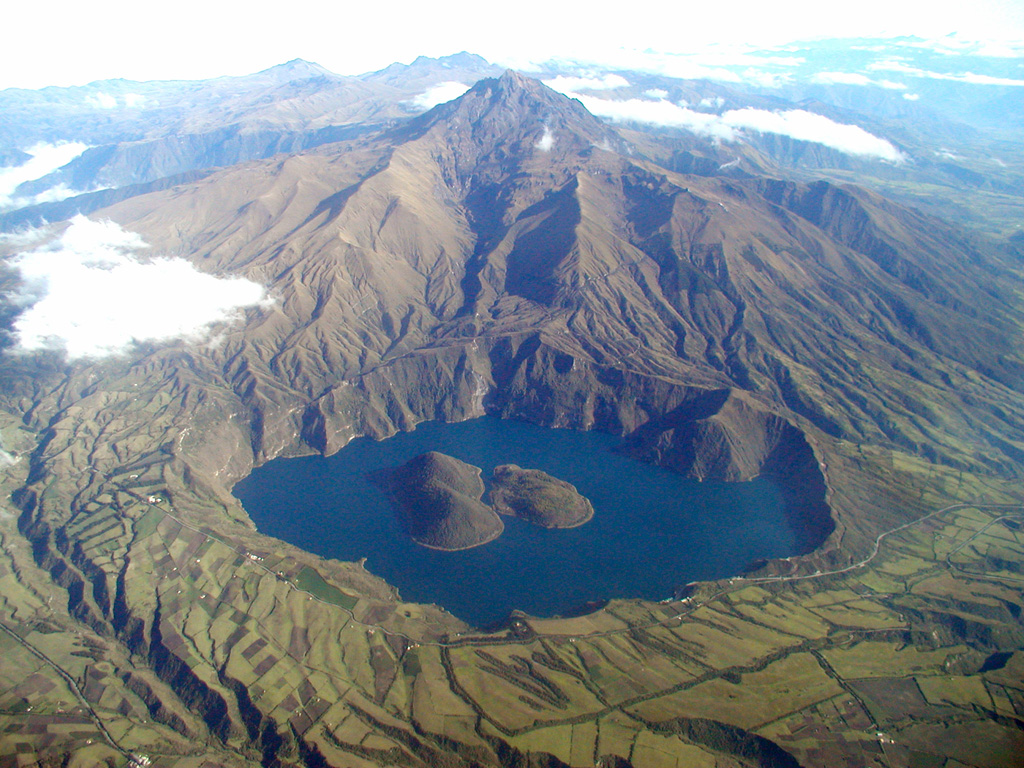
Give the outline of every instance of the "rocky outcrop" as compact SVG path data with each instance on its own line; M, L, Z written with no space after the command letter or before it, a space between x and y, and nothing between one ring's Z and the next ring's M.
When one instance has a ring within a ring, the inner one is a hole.
M802 440L798 430L786 420L755 405L734 389L709 392L649 421L629 436L626 451L637 457L670 468L697 479L715 479L731 481L745 481L762 474L767 460L787 441Z

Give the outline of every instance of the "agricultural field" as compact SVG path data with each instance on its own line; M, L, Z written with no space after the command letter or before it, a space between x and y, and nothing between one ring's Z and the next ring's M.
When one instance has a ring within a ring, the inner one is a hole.
M247 765L259 760L249 744L272 743L281 727L299 736L311 755L343 765L432 765L453 751L467 762L500 747L556 765L614 765L613 756L635 766L815 765L828 766L1012 766L1024 751L1024 627L1020 622L1021 564L1024 560L1024 512L1007 501L942 506L884 536L860 562L785 575L756 575L694 585L690 596L662 603L615 601L593 614L569 620L516 617L500 633L476 633L435 607L400 603L367 574L293 550L265 551L253 546L260 539L243 527L210 530L192 510L178 509L154 470L114 479L111 491L87 507L67 525L91 563L87 589L53 587L37 569L10 513L0 523L4 546L0 555L0 649L11 660L0 683L0 765L27 765L74 745L76 765L127 765L144 753L153 766ZM103 611L122 624L123 643L72 618ZM132 592L119 589L120 568L144 573ZM133 659L132 636L149 641L145 666ZM147 627L132 616L147 605L160 622ZM71 604L70 617L55 607Z

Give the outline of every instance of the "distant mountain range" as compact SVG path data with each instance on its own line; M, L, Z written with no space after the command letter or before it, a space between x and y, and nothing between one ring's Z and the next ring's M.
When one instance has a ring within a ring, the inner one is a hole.
M829 41L748 55L755 66L696 66L690 61L652 61L646 70L592 68L568 63L544 65L532 75L580 98L597 114L646 133L666 160L674 156L684 172L728 170L810 178L820 176L872 185L904 200L1004 237L1018 232L1022 175L1020 107L1024 73L1016 60L931 50L922 40ZM15 166L36 143L81 142L90 147L68 164L20 184L13 197L24 210L0 218L3 227L57 218L111 202L111 195L34 209L29 204L101 189L138 190L178 175L317 146L420 112L482 78L500 75L501 69L474 55L463 53L436 59L423 58L357 77L336 75L313 63L296 60L253 75L210 80L157 82L103 81L81 87L0 91L0 107L7 118L0 130L0 158ZM864 132L891 146L892 154L872 152ZM674 70L703 77L688 80L664 74Z

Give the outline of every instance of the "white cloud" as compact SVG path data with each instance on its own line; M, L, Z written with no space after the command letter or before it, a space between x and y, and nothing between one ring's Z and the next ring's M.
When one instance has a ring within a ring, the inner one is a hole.
M459 97L469 90L469 86L459 82L451 81L446 81L433 86L426 91L413 98L410 103L418 109L426 110Z
M903 96L904 99L910 101L916 101L920 99L920 95L912 93L904 93Z
M859 156L872 157L892 162L903 162L907 158L888 141L874 135L858 126L838 123L824 116L803 110L769 111L749 108L732 110L722 114L722 121L733 128L753 130L759 132L785 135L795 139L822 144L846 153Z
M665 101L647 101L635 99L617 101L573 94L594 114L614 120L631 121L684 129L722 141L737 141L744 130L783 135L800 140L822 144L851 155L875 158L896 163L904 162L907 157L888 141L874 135L858 126L838 123L826 117L802 110L772 111L749 108L727 111L721 115L696 111Z
M118 102L116 97L104 92L100 92L87 98L86 101L90 106L101 109L113 109L117 107Z
M657 74L680 79L706 79L737 83L743 81L740 75L722 66L708 65L706 57L683 54L657 52L650 50L640 50L621 48L608 48L602 50L599 56L572 59L555 57L552 62L564 67L584 67L599 66L606 69L631 70L641 72Z
M797 67L807 62L803 57L774 55L766 56L755 53L753 48L747 48L741 49L735 48L731 51L714 52L714 50L704 53L698 54L703 61L723 66L773 67Z
M47 234L45 229L37 228L33 228L9 233L0 233L0 246L9 246L14 249L23 249L46 240Z
M875 86L891 90L906 90L907 85L889 80L875 80L865 75L858 73L828 71L816 73L812 78L812 82L828 85L838 84L864 86Z
M721 140L733 140L737 138L735 131L722 123L718 115L695 111L666 100L650 101L637 99L619 100L608 100L580 94L567 94L572 97L579 99L588 110L596 115L618 121L631 121L684 129Z
M119 97L102 91L86 97L86 103L93 108L108 110L116 109L120 104L127 108L140 108L145 106L150 100L144 95L133 93L126 93Z
M891 58L875 61L867 65L867 69L874 71L886 71L918 76L928 76L928 72L905 63L900 57L893 57Z
M650 98L655 99L666 99L669 94L667 90L661 89L651 89L644 92L644 95Z
M9 207L15 204L14 193L18 186L25 182L40 178L68 163L87 149L87 145L77 142L63 142L56 144L39 143L25 151L32 157L25 164L14 168L0 168L0 208Z
M700 100L698 106L704 109L720 109L725 104L725 100L721 97L712 98L706 97Z
M554 142L554 137L549 127L545 125L543 135L534 146L538 149L545 152L549 152L553 146Z
M999 77L977 74L972 72L967 72L959 75L947 76L941 79L950 79L971 84L1003 86L1020 87L1024 87L1024 79L1020 79Z
M241 278L220 278L197 271L188 261L178 258L140 259L137 252L147 247L141 238L111 222L95 222L78 215L59 239L17 255L8 262L19 270L24 284L19 295L7 297L26 308L13 323L20 350L29 351L48 349L65 352L69 358L95 358L126 353L135 342L177 339L202 340L214 323L231 322L242 308L267 303L265 292L261 285Z
M630 86L629 80L615 74L607 74L602 77L577 77L560 75L554 78L542 81L550 88L561 93L575 92L581 90L610 90Z
M1007 41L1003 42L995 42L979 43L977 48L974 51L975 55L996 58L1020 58L1024 57L1024 41Z
M812 79L814 82L828 85L837 84L857 85L866 86L875 83L872 79L864 75L856 73L836 72L818 72Z
M82 194L108 189L110 187L98 186L93 186L85 190L79 190L73 189L65 184L61 183L30 197L20 196L12 199L11 203L13 208L19 208L53 202L58 202Z
M60 201L80 193L61 183L29 198L16 198L15 203L18 207L43 203Z
M1019 58L1024 57L1024 40L1005 39L1001 40L992 39L986 40L979 40L953 33L945 36L917 41L901 41L901 45L913 48L919 48L946 55L971 55L996 58Z
M750 68L743 71L741 75L741 81L759 86L765 88L779 88L793 81L791 75L774 73L757 69Z
M655 50L648 46L637 48L602 49L601 54L590 62L594 66L655 72L690 79L720 79L737 80L736 69L746 69L752 71L760 69L793 68L806 63L804 58L796 56L764 55L769 51L744 43L706 42L687 46L682 50Z
M888 59L870 64L867 68L878 71L888 71L897 72L909 76L979 85L987 85L1017 87L1024 87L1024 79L997 77L967 72L955 74L937 72L913 67L895 59Z

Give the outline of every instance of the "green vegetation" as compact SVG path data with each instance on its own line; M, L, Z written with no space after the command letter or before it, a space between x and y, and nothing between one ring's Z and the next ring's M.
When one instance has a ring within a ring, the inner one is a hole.
M502 465L495 468L490 497L496 511L500 514L514 515L546 528L570 528L579 526L590 520L594 513L592 504L578 492L574 486L539 470L521 468L515 465Z
M304 566L295 577L294 583L297 588L303 591L308 592L319 599L346 609L351 610L358 603L357 599L340 591L335 587L327 583L319 573L308 566Z
M505 527L492 509L481 501L484 491L481 470L452 457L436 452L429 452L412 459L403 466L384 473L379 481L389 494L398 517L409 536L418 543L431 548L451 551L479 546L496 538Z
M522 617L497 634L472 632L435 609L399 604L357 567L319 561L297 550L261 552L256 535L240 526L221 526L217 533L199 530L205 514L110 493L136 515L124 526L109 526L110 507L95 507L80 521L80 546L117 574L115 562L100 554L113 543L132 570L148 576L119 587L98 570L77 575L90 589L60 588L38 573L26 543L8 517L3 524L1 647L19 671L0 685L0 730L12 735L0 757L74 754L77 760L125 762L133 750L183 768L202 755L228 765L255 765L260 760L241 718L255 719L336 765L374 766L396 759L433 764L462 755L498 765L493 746L581 767L613 754L639 767L746 764L859 765L1012 765L1024 744L1015 723L1024 717L1024 629L1016 564L1024 561L1024 511L996 490L990 478L956 474L961 490L988 495L985 505L941 505L948 473L927 475L903 474L901 487L921 481L920 520L880 538L861 564L802 563L791 573L761 574L698 586L690 597L661 605L619 600L586 617L547 620ZM95 635L66 610L110 615L124 640ZM146 636L153 667L140 666L125 646L133 632ZM160 638L137 620L155 600L160 606ZM107 583L123 609L106 602L97 585ZM234 685L245 686L249 699L236 699ZM985 747L967 755L962 745L976 742Z

